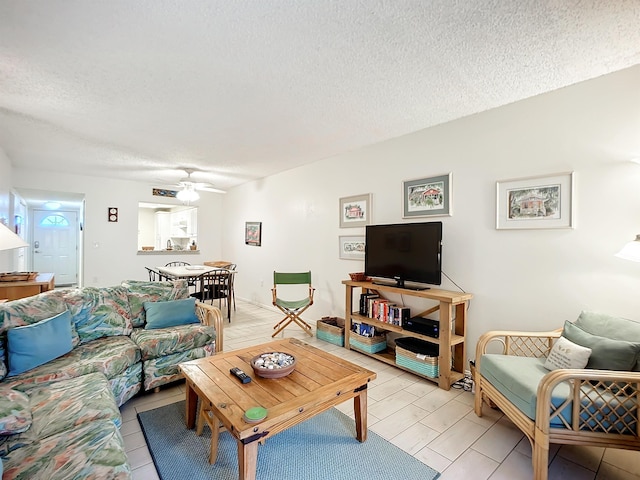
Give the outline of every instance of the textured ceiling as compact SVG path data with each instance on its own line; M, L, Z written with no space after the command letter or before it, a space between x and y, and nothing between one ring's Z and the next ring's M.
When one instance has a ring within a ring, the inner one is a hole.
M640 0L474 0L266 0L244 1L200 0L178 1L144 0L0 0L0 145L15 166L146 181L173 183L185 175L179 167L196 168L194 178L225 188L582 81L640 63Z

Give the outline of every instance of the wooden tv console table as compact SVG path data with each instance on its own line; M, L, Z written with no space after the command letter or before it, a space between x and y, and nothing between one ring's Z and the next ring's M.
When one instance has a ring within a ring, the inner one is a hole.
M466 329L468 304L473 295L468 293L448 291L438 289L414 290L365 282L346 280L342 282L346 286L345 333L345 348L352 349L375 358L383 362L405 370L437 383L440 388L449 390L451 385L464 377L466 358ZM372 325L379 330L399 333L405 336L418 338L439 346L438 366L440 375L436 378L426 376L397 364L395 358L395 352L389 350L377 353L369 353L353 347L350 343L351 326L353 321ZM357 307L354 311L353 298L353 288L362 288L362 293L376 292L383 298L385 293L409 296L437 302L435 306L412 316L424 316L438 312L440 325L439 339L406 330L401 327L360 315ZM453 321L453 329L449 328Z
M50 290L54 289L54 273L41 273L33 280L4 282L0 282L0 299L14 300L31 296Z

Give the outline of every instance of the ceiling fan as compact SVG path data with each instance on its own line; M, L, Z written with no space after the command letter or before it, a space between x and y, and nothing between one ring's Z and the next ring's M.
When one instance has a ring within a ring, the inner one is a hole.
M204 182L196 182L191 176L195 170L193 169L186 168L183 170L187 173L187 177L180 179L175 186L180 188L175 197L182 201L187 202L195 201L199 199L198 191L206 191L216 193L226 193L226 191L215 188L211 184Z

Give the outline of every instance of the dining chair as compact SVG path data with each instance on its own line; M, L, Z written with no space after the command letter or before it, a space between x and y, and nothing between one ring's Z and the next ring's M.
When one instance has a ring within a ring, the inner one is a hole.
M230 287L229 280L231 276L227 270L221 269L204 273L198 276L196 282L196 291L190 295L202 302L209 301L212 305L214 300L218 300L218 307L222 309L222 300L224 299L226 303L228 320L231 321L231 312L229 299L230 293Z
M187 262L179 261L173 261L175 262L170 262L166 264L165 263L165 267L179 266L190 266L191 264Z
M235 287L234 289L236 271L237 265L232 263L228 265L227 269L229 273L229 289L231 301L233 302L233 310L236 311L235 292Z
M181 266L191 266L191 264L187 262L181 261L173 261L175 262L170 262L166 264L165 263L165 267ZM188 287L195 287L196 285L197 277L191 277L187 278Z
M145 267L148 272L149 277L149 281L155 282L156 281L162 281L163 279L162 275L156 270L149 267Z

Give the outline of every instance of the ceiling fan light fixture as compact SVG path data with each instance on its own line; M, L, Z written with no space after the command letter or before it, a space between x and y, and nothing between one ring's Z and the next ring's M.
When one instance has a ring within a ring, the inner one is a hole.
M193 184L186 184L183 189L176 194L176 198L181 201L189 203L190 202L197 201L200 197L198 193L197 193Z

